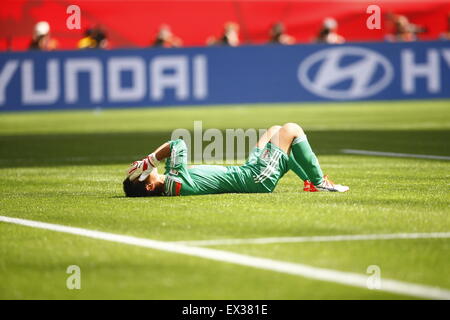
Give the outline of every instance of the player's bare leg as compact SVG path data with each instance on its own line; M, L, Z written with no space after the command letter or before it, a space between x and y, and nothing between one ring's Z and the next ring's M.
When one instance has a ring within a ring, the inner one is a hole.
M335 184L328 180L327 176L323 175L320 165L316 156L312 150L307 139L306 135L303 130L298 124L292 123L284 124L271 139L271 143L277 146L289 155L291 152L295 160L305 172L317 191L325 191L344 192L350 189L345 186Z
M286 123L277 131L275 135L272 135L271 142L277 146L288 154L291 152L291 146L294 139L301 136L306 136L303 130L298 124L292 123Z
M306 173L300 165L296 161L291 152L289 155L289 166L292 171L304 182L303 190L305 191L312 192L317 191L310 181ZM257 144L257 148L263 148L282 127L283 126L276 125L269 128L260 138Z
M314 186L310 181L306 173L302 167L297 162L291 152L288 153L289 157L289 166L292 171L304 182L303 190L308 192L312 192L317 191ZM257 145L260 149L275 136L282 127L283 126L273 126L267 130L265 134L261 137ZM298 125L292 124L293 130L297 130ZM278 141L276 144L278 145ZM274 142L276 141L271 141Z
M258 141L256 146L259 148L263 148L272 138L282 127L283 126L276 125L271 127L260 137L260 138Z

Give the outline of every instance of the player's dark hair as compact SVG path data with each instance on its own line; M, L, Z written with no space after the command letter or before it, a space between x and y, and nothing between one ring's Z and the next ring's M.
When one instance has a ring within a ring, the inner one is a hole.
M132 181L128 178L126 178L123 182L123 189L125 193L126 197L143 197L156 196L160 196L161 194L161 190L156 190L150 191L146 189L146 184L144 180L143 182L137 181Z

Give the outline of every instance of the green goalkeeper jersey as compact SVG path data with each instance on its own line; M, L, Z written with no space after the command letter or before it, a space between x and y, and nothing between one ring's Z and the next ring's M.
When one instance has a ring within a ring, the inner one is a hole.
M168 196L185 195L218 194L216 193L263 193L272 192L276 186L280 178L289 170L288 161L288 157L286 153L273 144L269 143L262 149L258 148L253 149L245 165L239 166L201 165L187 167L187 148L183 140L179 139L177 140L169 141L171 153L170 157L166 159L165 172L164 194Z

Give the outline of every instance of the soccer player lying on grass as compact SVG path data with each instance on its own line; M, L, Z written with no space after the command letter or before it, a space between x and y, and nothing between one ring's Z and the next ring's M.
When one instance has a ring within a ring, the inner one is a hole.
M304 190L312 192L319 191L344 192L350 188L332 182L323 174L318 161L309 144L305 134L299 125L292 123L288 123L282 126L273 126L261 137L245 164L240 166L200 165L187 167L187 147L182 139L166 142L145 158L139 161L135 161L127 171L127 176L123 183L125 194L129 197L192 195L227 193L268 193L274 190L278 182L289 169L293 170L304 182ZM158 174L157 167L159 162L167 158L164 175Z

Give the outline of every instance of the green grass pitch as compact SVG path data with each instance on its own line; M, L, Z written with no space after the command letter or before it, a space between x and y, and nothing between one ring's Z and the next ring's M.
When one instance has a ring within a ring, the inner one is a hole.
M14 113L0 114L0 215L165 241L365 234L450 232L449 187L450 161L341 154L341 149L357 149L377 151L450 156L450 105L448 101L362 102L335 104L282 104L97 111ZM0 299L94 299L98 298L153 299L410 299L410 296L340 284L227 263L0 222ZM333 180L350 186L350 192L343 194L305 193L299 180L290 172L282 179L273 194L231 194L188 197L132 199L123 197L121 184L127 165L169 138L174 128L192 128L194 120L203 120L203 128L265 128L271 125L295 121L304 127L325 171ZM419 239L220 245L211 248L335 270L366 274L368 265L380 266L381 277L450 290L450 238L438 239ZM81 290L66 289L67 268L70 264L81 267Z

